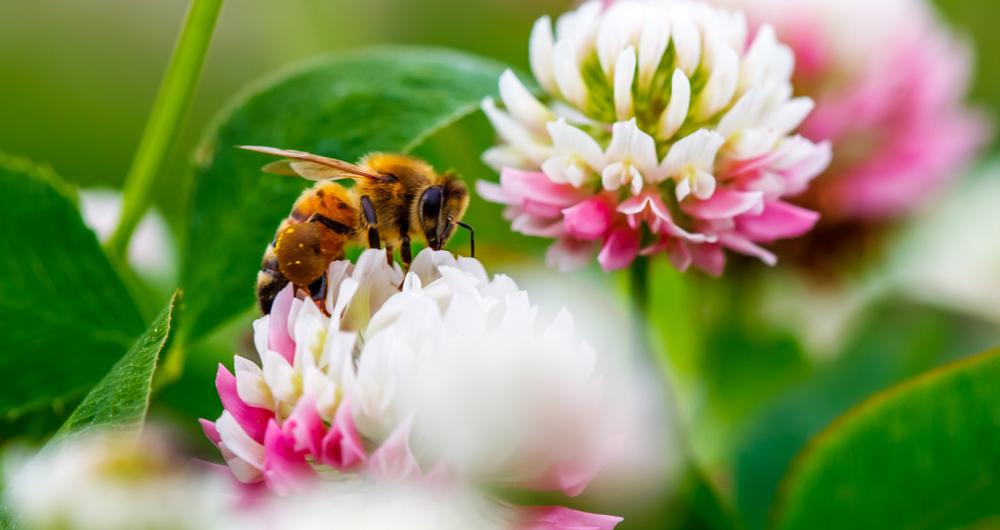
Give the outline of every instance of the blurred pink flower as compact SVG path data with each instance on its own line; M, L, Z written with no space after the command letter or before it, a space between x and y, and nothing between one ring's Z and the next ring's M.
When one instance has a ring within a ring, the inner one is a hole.
M771 265L777 258L762 246L807 233L819 218L817 213L790 205L786 199L805 191L811 179L829 164L831 147L792 134L813 107L809 98L791 98L792 52L766 30L749 40L743 15L693 1L653 2L626 0L604 3L592 0L559 18L554 32L548 16L535 23L530 42L530 58L535 79L546 93L539 100L508 70L499 80L502 109L491 99L482 105L503 143L485 152L484 160L500 172L500 183L479 182L477 188L482 198L508 206L504 214L516 232L555 240L548 253L549 264L564 270L586 265L595 255L605 271L627 267L637 256L664 253L680 271L694 266L715 275L721 274L727 250L756 257Z
M814 98L817 107L799 128L803 135L815 141L832 140L834 151L832 166L814 183L805 202L835 220L891 218L909 212L959 176L990 134L985 117L962 104L970 77L970 48L942 25L929 1L919 0L713 0L719 4L745 10L753 26L770 25L796 54L795 91Z

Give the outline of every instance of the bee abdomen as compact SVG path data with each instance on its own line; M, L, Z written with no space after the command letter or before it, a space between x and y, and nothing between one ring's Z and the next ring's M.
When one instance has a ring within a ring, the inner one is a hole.
M276 254L275 256L273 245L269 245L265 252L261 267L257 275L256 288L257 297L263 314L269 314L275 298L278 294L290 281L281 273Z

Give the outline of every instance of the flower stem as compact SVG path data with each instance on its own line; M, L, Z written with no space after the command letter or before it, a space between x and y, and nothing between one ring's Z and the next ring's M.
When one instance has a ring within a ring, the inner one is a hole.
M650 340L649 332L650 320L650 299L649 274L650 266L648 257L640 256L635 259L629 269L629 279L632 305L634 313L633 320L633 333L635 337L637 350L643 354L653 355L655 352Z
M638 352L659 365L663 374L666 395L670 402L667 406L673 409L671 414L677 421L677 444L686 464L676 497L669 507L677 528L704 528L714 530L731 530L739 527L731 512L697 462L686 430L687 424L682 414L672 370L664 352L657 352L650 335L650 327L655 325L650 302L650 263L648 257L638 257L632 264L629 271L629 281L634 313L633 322Z
M125 179L122 214L116 229L107 243L107 249L112 256L118 257L126 255L130 240L139 221L150 205L152 187L157 175L161 170L166 155L177 136L180 124L194 92L221 5L223 0L192 0L169 65L161 84L132 163Z

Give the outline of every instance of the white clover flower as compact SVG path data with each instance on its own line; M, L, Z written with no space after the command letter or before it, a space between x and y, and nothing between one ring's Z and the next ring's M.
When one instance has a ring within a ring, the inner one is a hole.
M465 474L497 482L581 491L621 440L605 398L596 352L577 336L572 317L564 309L553 321L541 321L528 296L508 277L499 275L490 280L484 272L439 267L440 278L424 286L417 275L409 276L400 294L389 299L372 320L367 341L357 366L356 420L361 434L377 439L386 438L400 423L409 422L412 449L417 456L432 464L442 459Z
M17 522L35 530L171 530L212 528L219 520L219 509L229 498L224 484L213 477L195 471L170 449L162 438L148 433L137 441L134 433L97 432L67 439L32 456L7 456L5 464L5 500Z
M603 371L596 352L577 336L569 313L564 311L551 322L540 321L527 295L507 276L488 277L480 262L429 249L419 253L405 277L397 266L387 266L384 251L369 250L362 254L355 267L346 262L331 263L326 315L311 301L293 298L290 288L277 297L271 313L253 324L261 366L237 356L234 375L221 366L216 383L225 409L216 422L202 422L207 434L219 447L236 476L245 483L264 480L277 492L293 491L302 477L330 471L409 479L445 474L480 483L579 493L607 461L622 438L617 412L603 391Z
M810 99L792 97L793 53L766 26L750 40L744 16L695 1L618 0L610 3L591 0L553 22L544 16L535 23L529 44L532 73L545 94L533 95L510 70L499 79L502 109L491 99L481 106L503 142L485 153L483 160L502 173L499 186L481 182L478 189L486 199L509 205L506 215L516 231L558 240L550 250L550 262L558 266L583 263L599 248L599 261L606 270L627 266L637 255L666 252L679 270L694 265L714 274L721 273L725 248L773 263L775 256L760 246L781 238L796 237L812 228L817 214L788 204L785 199L802 191L830 160L829 144L816 144L792 134L813 108ZM596 216L593 207L575 208L597 199L609 206Z

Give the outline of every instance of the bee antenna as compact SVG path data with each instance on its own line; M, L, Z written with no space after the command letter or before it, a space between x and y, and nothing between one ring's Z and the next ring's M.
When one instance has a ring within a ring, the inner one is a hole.
M469 231L470 237L470 257L475 258L475 232L472 226L459 220L456 224L462 228Z

